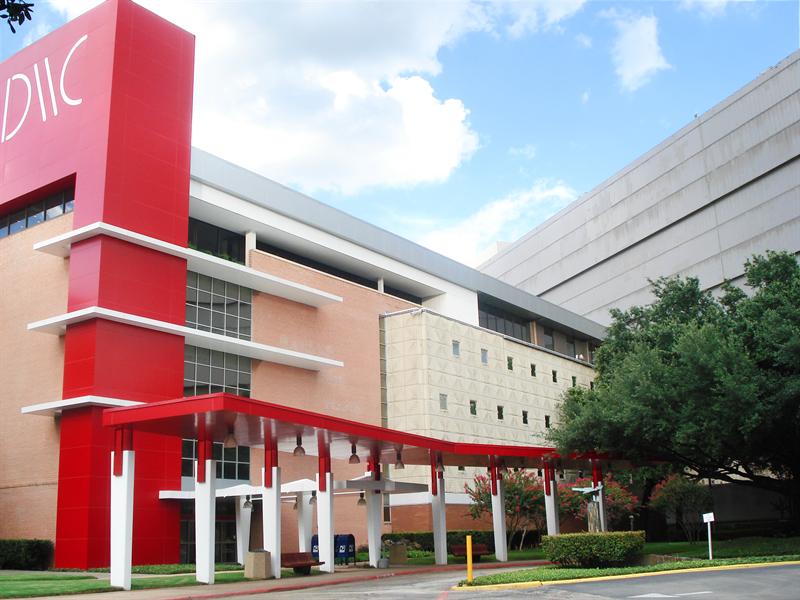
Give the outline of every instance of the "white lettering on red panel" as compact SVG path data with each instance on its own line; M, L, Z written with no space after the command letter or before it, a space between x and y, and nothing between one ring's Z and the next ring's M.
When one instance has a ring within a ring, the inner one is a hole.
M50 104L49 108L53 117L58 116L58 105L49 57L43 59L43 75L37 62L32 66L33 82L29 73L16 73L7 79L5 87L5 95L0 143L6 142L15 136L23 126L29 114L34 95L34 87L39 106L42 122L47 121L48 107L45 98L46 91ZM89 38L86 33L71 47L61 67L58 85L58 93L63 103L69 106L79 106L82 102L82 98L72 98L65 89L65 78L72 56L79 46ZM15 102L24 98L25 109L16 124L7 122L12 91L15 93ZM18 91L22 91L21 97Z

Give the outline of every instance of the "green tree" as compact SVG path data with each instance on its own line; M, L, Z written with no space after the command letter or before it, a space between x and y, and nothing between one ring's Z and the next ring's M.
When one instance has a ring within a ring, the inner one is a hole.
M0 19L6 20L12 32L17 33L13 24L21 25L27 20L32 20L31 14L33 11L34 3L20 0L0 0Z
M550 437L563 452L599 450L646 462L660 460L669 462L677 472L687 469L697 478L709 478L781 492L792 499L796 517L800 484L800 399L800 267L792 254L769 251L766 256L755 256L744 265L748 294L727 284L720 300L700 289L697 279L660 279L653 282L654 304L612 311L613 321L606 340L597 355L597 378L594 390L571 388L562 399L560 427L551 430Z
M655 486L651 499L651 506L668 516L673 516L689 542L697 541L703 527L702 514L710 511L713 505L712 496L709 487L690 480L683 476L677 474L673 474Z

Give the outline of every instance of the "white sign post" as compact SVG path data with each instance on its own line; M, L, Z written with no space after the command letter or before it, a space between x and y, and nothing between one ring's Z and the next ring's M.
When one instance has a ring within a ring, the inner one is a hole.
M708 546L709 560L713 560L712 540L711 531L711 523L714 522L714 513L713 512L709 513L703 513L703 521L707 524L708 538Z

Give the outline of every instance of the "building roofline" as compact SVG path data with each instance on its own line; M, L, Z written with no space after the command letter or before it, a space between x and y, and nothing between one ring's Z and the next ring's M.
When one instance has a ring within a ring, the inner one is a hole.
M413 242L276 182L197 148L192 147L191 176L198 181L295 220L475 292L483 293L520 308L544 322L568 329L580 337L601 340L605 338L606 328L597 323L419 245Z

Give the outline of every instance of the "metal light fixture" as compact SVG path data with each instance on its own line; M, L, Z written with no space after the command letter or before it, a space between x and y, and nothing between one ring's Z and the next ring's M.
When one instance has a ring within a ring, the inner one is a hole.
M438 473L442 473L444 472L444 468L443 464L441 460L439 460L438 462L437 460L436 471Z
M360 459L356 453L356 445L355 443L351 443L351 455L349 458L348 463L351 464L358 464L360 463Z
M236 439L234 435L233 427L231 427L228 432L224 440L223 445L225 449L232 449L237 447L237 443Z
M302 445L302 434L298 433L296 436L296 446L293 452L293 456L298 457L305 456L305 451Z
M395 469L397 470L401 470L405 468L405 466L402 460L402 454L400 449L398 449L396 453L396 458Z
M245 509L252 509L253 505L250 496L248 495L243 505L244 510Z
M311 492L311 496L309 500L309 505L315 505L317 501L316 494L316 490L314 490Z
M292 507L293 510L298 510L299 496L300 495L296 495L295 498L295 500Z
M365 493L362 491L359 496L357 503L358 506L366 506Z

